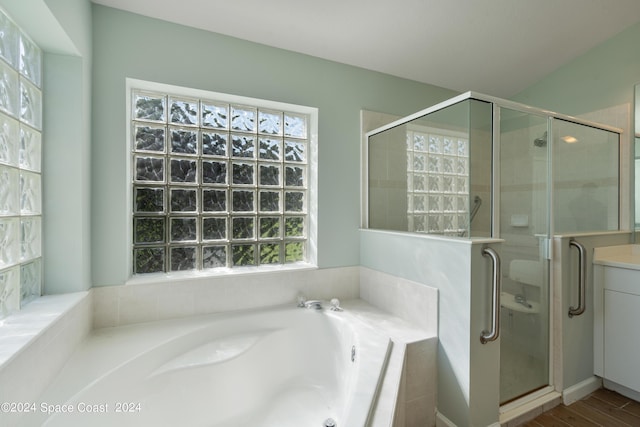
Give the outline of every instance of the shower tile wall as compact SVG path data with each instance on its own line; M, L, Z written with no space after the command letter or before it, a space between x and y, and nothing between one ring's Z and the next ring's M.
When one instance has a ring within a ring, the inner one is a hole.
M507 276L509 264L512 259L530 259L538 257L538 240L531 235L546 232L546 209L535 209L536 206L546 206L546 197L547 159L545 147L538 147L533 144L534 140L543 136L547 125L538 125L501 134L501 174L503 178L501 188L501 205L500 209L501 225L501 237L505 238L510 242L509 250L504 252L503 267ZM527 144L521 143L526 140Z
M581 232L614 231L619 229L619 139L618 134L557 119L554 123L554 138L553 151L554 165L553 169L554 189L554 234Z
M491 211L491 187L485 178L484 173L486 169L486 165L491 164L491 149L474 143L478 141L491 141L491 136L489 132L481 136L471 137L471 150L473 154L470 159L470 204L472 205L474 196L478 196L482 199L482 204L471 224L471 237L490 237Z
M369 198L370 202L369 211L369 224L383 224L382 228L394 230L407 230L408 226L407 213L407 173L406 126L400 126L386 132L379 144L370 146L369 157Z
M361 110L361 147L367 147L367 142L366 133L390 123L400 118L400 116L393 115L365 110ZM363 175L361 178L363 185L361 189L363 195L368 197L369 187L368 177L366 171L362 170ZM390 214L386 211L389 209L389 203L381 202L376 206L374 208L376 212L384 212L385 218L388 218ZM361 164L367 164L368 160L364 156L368 153L363 149L362 151ZM367 222L367 218L363 211L364 216L360 219L363 225ZM404 164L405 159L398 159L403 163L398 163L402 166L406 166ZM400 206L404 206L407 200L403 200ZM374 191L385 191L380 188Z
M632 174L630 170L635 165L631 162L625 159L633 159L631 152L633 141L626 136L633 136L632 119L632 113L633 109L631 103L626 103L583 114L578 117L583 119L605 124L622 129L623 133L620 145L620 194L623 195L629 194ZM633 229L633 221L630 217L631 208L630 203L633 203L634 198L625 197L621 197L620 214L620 220L621 228L624 229L628 226Z

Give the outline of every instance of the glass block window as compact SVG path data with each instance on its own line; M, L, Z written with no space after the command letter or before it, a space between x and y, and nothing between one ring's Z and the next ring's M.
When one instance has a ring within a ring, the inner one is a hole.
M407 130L407 161L408 215L409 231L413 231L451 236L459 236L467 230L469 219L469 146L467 134L446 133L441 129Z
M133 259L133 274L291 263L306 260L308 225L307 213L309 184L309 116L299 113L174 94L134 89L131 95L131 131Z
M0 319L41 295L42 279L41 261L42 221L42 191L41 168L42 138L42 52L17 25L0 9Z

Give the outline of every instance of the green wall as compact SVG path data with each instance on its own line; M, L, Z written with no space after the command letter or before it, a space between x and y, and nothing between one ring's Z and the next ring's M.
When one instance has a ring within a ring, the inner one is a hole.
M321 267L359 264L359 113L361 109L406 115L455 95L452 91L324 60L140 16L93 4L86 0L0 0L0 4L30 32L45 51L45 65L52 78L46 78L44 120L47 137L44 156L45 200L44 246L45 264L45 293L56 293L85 289L91 285L121 284L128 278L125 231L129 201L124 197L126 148L125 79L129 77L201 89L319 107L319 223L318 262ZM637 24L576 59L515 96L513 100L574 115L632 102L632 86L640 81L640 24Z
M125 162L127 155L125 100L125 81L127 77L218 92L310 106L319 108L318 235L318 263L320 267L359 265L360 171L360 109L406 115L456 95L452 91L295 53L137 15L93 4L93 130L92 153L92 266L94 286L121 284L127 279L129 268L125 260L128 249L124 232L128 219L129 202L125 196L126 180Z
M527 104L556 111L563 114L578 115L622 104L633 102L633 86L640 82L640 22L615 36L558 69L513 97L513 100Z

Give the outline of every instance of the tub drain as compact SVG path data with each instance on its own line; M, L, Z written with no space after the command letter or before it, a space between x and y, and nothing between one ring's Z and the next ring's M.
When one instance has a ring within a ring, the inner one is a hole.
M329 418L325 420L323 424L323 427L336 427L337 425L336 421L334 419L330 418Z

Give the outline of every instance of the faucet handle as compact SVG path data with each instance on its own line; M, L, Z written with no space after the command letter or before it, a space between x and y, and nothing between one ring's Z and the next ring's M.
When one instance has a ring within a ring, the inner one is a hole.
M306 298L302 295L298 295L297 298L297 307L304 308L306 305Z
M343 310L340 306L340 302L338 298L333 298L329 301L331 305L330 310L335 311L343 311Z

